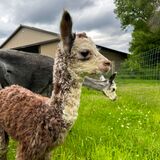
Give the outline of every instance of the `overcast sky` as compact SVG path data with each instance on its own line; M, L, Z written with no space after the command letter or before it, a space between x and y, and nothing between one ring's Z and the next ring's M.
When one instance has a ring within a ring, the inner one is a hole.
M116 19L116 15L114 13L114 9L115 7L113 1L115 0L1 0L0 5L0 44L21 24L37 27L42 29L46 29L53 32L59 33L59 23L63 9L67 9L70 13L73 19L73 30L76 32L80 32L85 31L95 42L95 43L103 46L121 51L128 52L129 43L131 39L131 34L129 31L127 32L121 30L120 23L118 19Z

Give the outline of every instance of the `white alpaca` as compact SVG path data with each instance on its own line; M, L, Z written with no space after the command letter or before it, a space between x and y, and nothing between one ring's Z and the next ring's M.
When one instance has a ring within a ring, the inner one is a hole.
M53 72L54 76L53 84L54 88L52 95L50 99L36 94L22 87L15 85L8 87L4 89L0 90L0 126L4 129L5 133L13 138L13 139L19 141L18 146L16 160L50 160L50 151L57 146L63 142L68 132L73 125L77 117L80 98L81 88L84 76L84 73L90 74L91 73L95 73L100 71L107 72L110 68L110 61L104 57L99 53L91 39L87 37L84 33L76 35L72 33L72 21L70 16L68 12L64 11L61 22L60 26L61 36L61 41L58 49Z

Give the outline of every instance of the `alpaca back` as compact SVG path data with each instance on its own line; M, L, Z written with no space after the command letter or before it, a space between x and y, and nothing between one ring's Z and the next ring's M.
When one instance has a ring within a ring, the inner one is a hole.
M6 128L8 128L7 132L15 139L19 139L19 136L29 134L29 130L30 131L35 127L38 122L40 118L45 113L43 113L47 108L46 101L47 103L48 98L35 94L28 90L22 87L16 85L12 85L14 86L8 87L4 88L6 89L0 90L0 124Z
M49 98L36 94L24 88L17 85L13 85L11 86L6 88L2 90L0 90L0 125L4 128L8 135L12 137L14 139L24 143L26 146L35 146L44 145L45 147L43 148L52 148L63 142L67 132L67 128L65 123L63 119L62 118L62 114L53 109L53 105L51 108L49 104L50 103Z

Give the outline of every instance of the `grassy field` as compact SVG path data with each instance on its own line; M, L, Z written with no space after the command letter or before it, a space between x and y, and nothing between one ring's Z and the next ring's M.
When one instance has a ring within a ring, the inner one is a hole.
M88 90L87 88L83 88L81 99L81 103L78 120L76 122L74 127L69 134L63 146L59 147L53 152L53 156L52 160L160 160L160 83L153 81L140 81L136 80L124 81L120 80L117 84L118 89L117 93L118 97L117 101L113 102L107 99L102 93L92 90ZM15 150L15 143L11 141L8 154L9 160L14 160Z

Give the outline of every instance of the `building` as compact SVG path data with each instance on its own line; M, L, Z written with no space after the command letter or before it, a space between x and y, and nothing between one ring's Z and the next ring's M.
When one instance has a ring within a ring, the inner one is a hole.
M18 50L35 53L39 53L44 55L51 56L53 57L53 53L55 53L56 48L59 41L59 35L55 33L44 30L39 29L37 28L21 25L8 37L8 38L0 47L2 49L13 49Z
M124 60L128 57L128 53L123 52L112 49L97 45L97 47L98 47L101 54L108 58L108 59L112 61L112 72L117 71L120 69L120 66L123 61L124 63Z
M51 32L33 27L26 26L24 25L20 25L2 44L0 47L2 49L11 49L29 52L42 54L47 56L54 57L56 51L57 45L60 40L59 34ZM97 44L97 46L102 54L112 61L112 71L117 71L119 68L121 63L126 59L128 54L123 52L118 51L101 46L98 46Z

